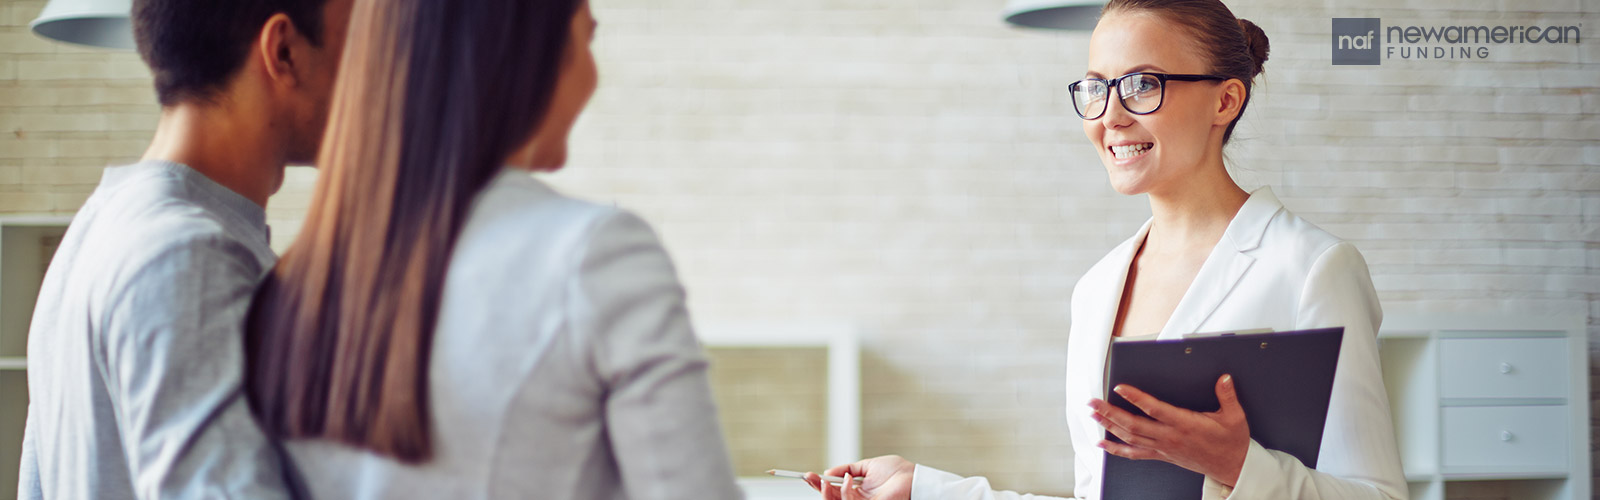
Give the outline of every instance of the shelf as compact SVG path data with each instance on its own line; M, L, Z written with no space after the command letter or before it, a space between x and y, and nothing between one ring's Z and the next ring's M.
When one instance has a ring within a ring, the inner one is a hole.
M1407 482L1429 482L1436 478L1437 473L1433 471L1428 471L1424 472L1405 472L1405 478Z
M1385 336L1390 332L1426 332L1466 330L1513 331L1519 332L1545 330L1568 330L1575 326L1582 326L1581 317L1553 315L1511 315L1488 313L1473 313L1452 312L1448 313L1416 314L1390 314L1385 316L1379 337Z
M1569 475L1566 470L1538 469L1517 470L1502 468L1487 469L1481 468L1467 468L1455 467L1442 469L1441 474L1442 479L1456 481L1469 480L1476 481L1503 480L1561 479L1566 479Z
M757 477L739 477L737 481L749 500L812 500L821 496L800 479L759 476Z
M1398 340L1411 339L1426 339L1430 338L1433 332L1429 330L1401 329L1390 329L1386 324L1378 334L1379 341L1394 339Z
M26 336L36 299L46 270L54 252L65 232L68 219L59 217L8 217L0 217L0 359L20 357L26 353Z
M1564 406L1568 403L1566 398L1440 398L1440 407L1467 407L1490 406Z

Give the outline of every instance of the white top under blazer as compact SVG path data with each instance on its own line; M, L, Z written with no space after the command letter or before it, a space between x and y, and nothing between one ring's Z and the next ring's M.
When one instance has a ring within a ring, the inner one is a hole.
M1342 326L1345 330L1317 467L1313 470L1287 454L1267 449L1252 440L1238 482L1232 490L1207 479L1202 498L1240 500L1404 500L1408 497L1381 372L1376 335L1383 316L1365 261L1356 248L1288 211L1267 187L1254 191L1231 222L1160 333L1159 339L1177 339L1188 333L1270 328L1277 331ZM1104 379L1108 348L1129 266L1151 227L1149 221L1132 237L1115 248L1082 277L1073 292L1066 383L1066 413L1074 454L1076 498L1100 500L1103 451L1097 447L1106 431L1092 420L1089 399L1104 398ZM1000 499L1047 498L991 489L984 477L967 478L919 465L914 476L912 499Z

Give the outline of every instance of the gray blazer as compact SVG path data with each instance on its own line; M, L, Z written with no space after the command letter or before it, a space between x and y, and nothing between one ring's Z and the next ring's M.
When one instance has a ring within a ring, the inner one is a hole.
M327 441L294 440L285 445L312 495L324 499L630 499L741 498L719 427L706 375L707 363L689 322L682 289L672 264L652 229L638 217L619 209L567 198L522 172L508 171L496 178L477 199L455 247L445 286L429 371L435 457L421 466L411 466Z

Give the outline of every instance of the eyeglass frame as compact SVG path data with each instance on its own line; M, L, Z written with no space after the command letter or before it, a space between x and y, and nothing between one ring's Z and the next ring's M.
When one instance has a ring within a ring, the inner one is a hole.
M1068 85L1069 97L1073 103L1075 112L1084 120L1095 120L1103 117L1109 109L1109 89L1117 89L1118 103L1129 113L1141 116L1151 114L1159 110L1165 101L1164 96L1168 80L1177 81L1225 81L1232 78L1219 75L1201 74L1173 74L1153 72L1133 72L1109 80L1101 78L1087 78L1073 82ZM1126 96L1122 95L1119 85L1122 81L1130 77L1147 75L1156 77L1161 86L1156 107L1147 112L1137 112L1128 107L1125 102ZM1092 117L1087 116L1079 110L1077 100L1071 96L1076 86L1089 81L1095 81L1106 85L1108 90L1106 98L1108 102L1102 108L1099 113Z

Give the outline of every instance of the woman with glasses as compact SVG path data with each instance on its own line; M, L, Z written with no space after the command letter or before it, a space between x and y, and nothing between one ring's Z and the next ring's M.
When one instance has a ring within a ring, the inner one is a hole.
M294 242L258 289L246 323L247 396L261 427L282 440L312 499L742 499L721 434L706 375L706 361L687 318L684 293L666 251L647 224L626 211L561 195L529 174L563 167L568 133L598 83L590 46L596 24L584 0L356 0L319 165L321 169L307 220Z
M1073 447L1077 498L1100 499L1104 453L1137 460L1161 460L1204 475L1205 482L1190 498L1245 500L1395 500L1407 497L1377 353L1376 332L1383 316L1365 262L1356 248L1289 212L1266 187L1247 193L1234 182L1224 167L1223 148L1250 100L1252 83L1267 58L1268 42L1260 28L1235 16L1217 0L1110 0L1092 36L1087 76L1068 87L1088 139L1096 146L1114 189L1125 195L1147 194L1154 216L1129 239L1114 249L1083 276L1074 291L1067 367L1067 419ZM1111 388L1156 418L1136 416L1107 404L1104 384L1109 344L1115 337L1177 339L1188 333L1268 328L1282 330L1345 326L1317 469L1311 469L1288 454L1266 448L1249 437L1249 417L1240 409L1231 378L1225 374L1214 385L1222 409L1202 414L1170 406L1128 386ZM814 474L807 478L826 498L969 499L1036 498L992 489L984 477L964 478L890 455L835 467L824 474L862 477L859 488L824 487Z

